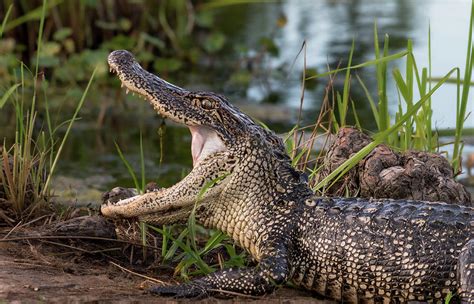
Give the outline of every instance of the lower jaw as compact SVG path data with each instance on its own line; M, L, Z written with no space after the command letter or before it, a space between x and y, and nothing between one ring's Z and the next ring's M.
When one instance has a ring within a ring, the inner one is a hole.
M142 216L139 219L142 221L149 223L161 225L171 224L178 223L185 223L188 219L191 213L194 206L187 208L182 208L171 211L164 212L160 213L161 212L152 213Z

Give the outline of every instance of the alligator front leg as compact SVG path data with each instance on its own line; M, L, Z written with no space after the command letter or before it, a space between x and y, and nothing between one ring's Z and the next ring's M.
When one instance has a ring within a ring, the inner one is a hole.
M285 247L281 246L280 248L273 248L272 255L262 259L256 267L248 268L230 269L222 270L184 284L169 286L155 286L150 289L150 292L162 296L170 296L180 298L207 297L207 296L216 295L226 296L240 294L259 296L272 292L276 288L286 282L290 276L290 270Z

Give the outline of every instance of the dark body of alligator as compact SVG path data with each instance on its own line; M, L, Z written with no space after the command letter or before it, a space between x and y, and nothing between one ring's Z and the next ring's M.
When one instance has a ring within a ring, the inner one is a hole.
M136 218L152 223L165 224L185 221L196 203L198 194L205 184L221 177L199 200L195 218L206 227L220 229L230 236L259 262L257 267L223 270L181 285L153 287L151 291L158 294L181 297L194 297L233 292L256 295L262 295L289 281L332 299L347 302L373 302L442 301L450 292L455 293L465 302L474 302L474 209L450 204L409 201L327 198L315 197L301 174L293 169L282 142L272 132L262 128L233 106L222 96L205 92L190 92L175 86L142 69L131 54L125 51L114 51L109 57L110 68L116 72L126 88L147 98L159 113L189 127L193 136L192 149L194 167L189 175L172 187L102 205L102 214L111 217Z

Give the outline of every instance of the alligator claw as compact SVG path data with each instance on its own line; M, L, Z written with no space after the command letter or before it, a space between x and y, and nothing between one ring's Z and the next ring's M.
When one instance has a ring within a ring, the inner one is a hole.
M168 286L154 286L149 289L149 292L153 294L166 297L183 298L201 298L209 296L205 288L197 285L198 284L193 284L187 283L189 284L184 284Z

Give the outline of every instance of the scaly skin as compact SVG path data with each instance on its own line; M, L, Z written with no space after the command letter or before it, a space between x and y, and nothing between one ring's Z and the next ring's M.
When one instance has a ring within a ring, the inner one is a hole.
M450 292L457 293L464 302L474 302L474 209L442 203L407 201L330 198L315 197L300 173L293 169L281 140L270 131L263 129L229 103L223 96L204 92L190 92L170 84L141 68L128 51L115 51L108 56L111 69L116 72L126 88L146 98L160 114L188 126L193 131L200 130L206 134L216 135L225 146L201 157L197 154L194 167L188 176L172 187L103 205L101 209L104 216L124 218L137 218L151 223L166 224L185 221L197 202L196 219L205 227L219 229L230 236L259 262L257 267L223 270L185 284L168 287L158 286L150 290L156 294L180 297L196 297L231 292L258 295L268 293L288 281L335 300L355 303L360 301L373 302L440 301ZM220 176L220 180L197 200L202 187ZM199 145L192 149L200 150Z

